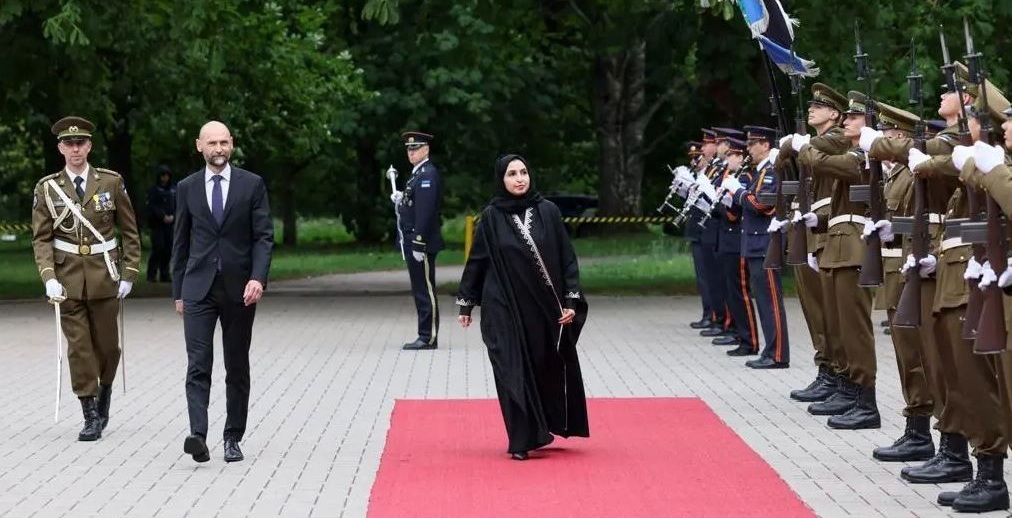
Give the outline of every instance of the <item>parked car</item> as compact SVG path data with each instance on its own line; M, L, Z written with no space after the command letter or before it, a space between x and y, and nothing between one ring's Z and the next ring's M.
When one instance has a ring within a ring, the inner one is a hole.
M545 198L557 205L561 213L563 218L578 217L590 217L594 216L598 207L598 199L596 196L560 193L556 194L545 195ZM581 223L566 223L565 225L571 236L576 237L580 236L580 231Z

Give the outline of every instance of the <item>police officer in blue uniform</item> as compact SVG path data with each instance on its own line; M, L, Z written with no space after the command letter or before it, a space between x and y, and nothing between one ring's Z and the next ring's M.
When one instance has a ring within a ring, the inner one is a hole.
M683 227L683 235L690 244L697 285L697 289L700 294L703 314L701 320L690 323L690 327L694 329L705 330L718 325L723 321L723 308L717 308L713 301L709 284L710 275L707 270L713 266L707 262L707 257L701 242L702 227L698 225L701 214L697 209L690 209L689 216ZM699 157L692 172L693 176L706 173L716 156L715 132L708 129L702 129L703 137L699 145Z
M741 184L748 185L750 181L750 173L748 164L744 159L746 145L744 141L734 138L728 138L728 149L725 154L728 166L722 175L714 178L718 198L714 208L719 227L717 254L723 274L727 304L732 316L734 334L713 339L713 345L737 345L738 347L726 353L732 357L758 354L758 328L749 283L749 268L742 256L742 207L733 203L733 192L725 189L725 181L730 178L735 178Z
M765 345L758 359L746 362L747 366L754 369L776 369L789 367L789 344L786 318L783 300L780 271L764 269L764 263L770 240L768 229L771 220L775 215L775 206L759 203L760 194L776 192L778 179L773 167L776 155L774 145L778 142L776 129L758 126L746 126L747 146L754 168L748 185L726 179L722 185L729 192L733 192L734 203L742 208L742 220L741 251L749 269L751 293L755 298L764 336Z
M404 132L402 136L408 159L413 168L404 190L394 192L391 197L396 206L399 218L402 251L406 260L418 318L418 331L416 340L403 345L403 350L437 349L439 321L434 277L436 256L444 247L441 231L441 209L442 187L440 173L428 158L433 135L419 132Z

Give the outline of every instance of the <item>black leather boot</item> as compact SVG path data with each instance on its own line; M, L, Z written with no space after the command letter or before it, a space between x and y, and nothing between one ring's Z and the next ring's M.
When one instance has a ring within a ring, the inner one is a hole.
M112 389L111 385L100 385L97 401L97 408L100 428L103 432L108 423L111 400L111 395Z
M966 438L958 434L943 432L941 438L938 450L935 456L920 466L911 466L901 469L901 478L912 483L936 484L950 482L969 482L973 477L972 465L968 457L968 447Z
M802 389L793 390L790 394L790 398L797 401L806 402L817 402L824 401L837 391L839 385L839 381L826 367L820 367L819 372L815 380L806 387Z
M704 329L710 327L714 324L712 320L708 317L703 317L701 320L689 323L690 328L695 329Z
M858 397L855 404L844 414L830 417L827 422L828 426L835 429L853 430L868 429L876 429L881 427L881 418L877 407L875 387L858 387Z
M891 462L899 462L922 461L932 458L936 452L930 432L930 416L912 416L906 418L906 426L904 434L890 446L875 448L873 452L873 458L880 461Z
M101 431L98 414L96 399L95 397L84 397L80 398L84 419L84 426L78 437L79 441L94 441L101 438Z
M841 415L845 413L856 404L859 391L859 386L840 376L838 379L839 386L837 391L821 402L812 403L808 408L808 412L813 415L824 415L828 416L837 415Z
M958 494L952 504L954 511L979 513L1000 510L1007 510L1010 506L1009 495L1003 473L1003 456L995 456L979 455L977 477L961 491Z

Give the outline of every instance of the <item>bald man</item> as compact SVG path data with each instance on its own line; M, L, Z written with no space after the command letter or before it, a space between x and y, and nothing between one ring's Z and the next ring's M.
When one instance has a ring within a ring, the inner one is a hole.
M255 310L267 283L273 244L273 228L265 183L260 176L230 165L233 140L228 128L220 122L212 121L202 126L195 147L203 156L207 166L178 182L172 262L173 295L176 312L183 316L188 365L185 383L191 434L184 441L184 451L198 462L207 462L210 458L206 442L213 356L213 338L216 325L221 322L226 385L226 417L223 437L225 462L241 461L244 457L239 445L246 430L250 384L249 353Z

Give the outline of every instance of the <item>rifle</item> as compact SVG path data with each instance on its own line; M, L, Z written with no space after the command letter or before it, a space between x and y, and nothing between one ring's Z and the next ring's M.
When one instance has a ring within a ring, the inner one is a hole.
M812 182L811 173L807 166L799 167L795 159L791 158L792 169L797 172L797 182L789 182L790 185L780 182L784 191L790 190L796 193L799 213L805 214L811 211L811 186ZM806 265L808 253L807 236L808 229L802 222L791 225L793 236L786 260L788 265ZM796 96L795 117L795 132L799 134L807 134L807 119L803 110L801 75L796 73L790 76L791 82L792 94ZM792 63L794 58L794 53L792 47Z
M974 320L977 325L973 351L978 354L995 354L1004 351L1006 347L1006 332L1001 288L995 282L983 289L983 302L978 319ZM978 85L978 92L983 108L976 114L980 127L978 139L991 146L992 127L987 96L987 80L983 65L983 55L975 50L967 19L963 19L967 53L965 57L971 81ZM986 204L987 221L986 226L986 235L987 239L986 256L992 268L1000 268L1006 263L1006 254L1002 213L1000 207L991 195L987 195ZM971 315L966 314L967 322Z
M915 177L913 187L914 212L910 221L911 229L909 234L915 266L906 272L905 281L892 323L896 327L915 328L921 326L921 282L919 261L928 255L930 240L926 215L926 180L920 177ZM919 119L916 124L914 141L917 148L922 152L926 152L926 146L923 98L923 78L916 69L915 47L913 38L911 44L911 73L907 76L909 95L908 105L917 106ZM899 224L899 218L895 218L893 228L896 234L902 233Z
M770 101L772 114L777 119L779 135L786 134L787 125L778 87L775 80L769 56L764 53L764 59L771 89ZM770 241L764 261L764 269L781 270L785 257L784 230L779 229L770 235ZM786 218L787 209L785 196L786 192L784 178L779 179L777 186L774 203L760 202L768 205L772 204L775 208L774 217ZM794 79L801 76L798 74L791 74L792 95L796 93L795 90L801 82ZM792 157L791 164L794 177L798 178L798 171L796 162ZM791 189L795 195L798 191L796 186Z
M881 254L881 242L877 229L866 238L866 247L859 276L858 283L861 287L877 286L881 285L883 280L883 268ZM854 56L858 82L866 82L865 121L866 127L876 128L875 104L873 94L873 85L868 73L867 54L862 51L859 26L855 23L855 30L856 52ZM884 210L882 196L882 167L880 161L866 157L866 163L870 173L869 182L869 195L870 217L875 221L881 220L884 216Z

